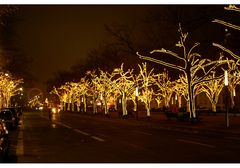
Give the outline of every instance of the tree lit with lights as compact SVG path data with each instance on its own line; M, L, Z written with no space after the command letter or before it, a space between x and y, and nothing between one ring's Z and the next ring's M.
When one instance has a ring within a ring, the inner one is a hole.
M133 95L135 87L135 83L133 77L133 73L132 75L133 70L129 69L126 71L124 71L123 67L123 63L120 68L115 69L113 73L114 73L117 78L115 81L114 85L115 89L119 91L119 92L122 96L121 101L122 99L122 112L123 116L127 116L128 115L127 108L127 100Z
M158 91L158 95L160 95L163 99L164 105L165 107L169 108L169 104L171 99L174 92L175 86L174 88L175 84L172 80L171 82L169 75L168 77L168 73L165 69L163 73L158 73L160 74L155 75L155 85L157 85L159 90Z
M211 103L212 107L212 111L215 112L216 112L216 107L218 102L219 96L222 91L224 87L224 80L223 76L217 79L215 77L215 73L213 70L212 75L212 76L206 77L214 80L208 80L210 81L203 82L201 87L202 90L206 95Z
M151 103L153 99L154 92L152 87L151 87L154 83L155 81L153 71L155 69L151 69L149 72L147 69L147 63L142 63L142 66L138 65L140 70L140 75L139 82L141 83L141 87L140 87L142 91L141 92L140 99L144 102L146 110L147 110L147 116L149 119L150 115Z
M154 50L149 53L151 54L158 53L162 53L170 55L174 58L176 59L180 62L182 62L182 64L174 64L164 61L160 59L156 59L148 56L144 56L140 54L137 51L137 55L142 59L151 61L180 71L184 74L184 76L187 80L188 97L188 101L190 113L190 118L194 119L197 118L195 104L195 96L194 94L197 88L197 85L207 80L206 78L211 72L211 71L215 70L217 66L221 65L227 62L225 59L224 61L222 56L217 60L216 61L212 61L209 59L201 59L201 55L199 53L195 52L194 51L195 48L201 44L199 42L195 43L188 51L185 44L188 36L188 33L184 33L182 30L181 25L179 25L180 40L177 42L176 46L181 48L183 51L183 55L181 56L176 53L170 51L163 48L159 50ZM198 74L201 70L202 74L200 77Z
M22 79L16 79L11 75L4 73L0 73L0 84L1 98L0 103L1 101L1 107L9 107L11 104L10 100L12 99L10 98L17 94L21 87L20 86L21 83L22 85L23 81Z

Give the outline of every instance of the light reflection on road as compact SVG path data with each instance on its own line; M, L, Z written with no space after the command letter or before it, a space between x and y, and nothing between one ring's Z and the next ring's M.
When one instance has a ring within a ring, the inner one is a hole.
M56 128L58 126L54 123L52 123L58 121L59 119L59 118L58 114L52 114L51 121L53 121L51 124L52 129L53 128Z
M52 123L51 126L52 128L56 128L56 124L54 123Z

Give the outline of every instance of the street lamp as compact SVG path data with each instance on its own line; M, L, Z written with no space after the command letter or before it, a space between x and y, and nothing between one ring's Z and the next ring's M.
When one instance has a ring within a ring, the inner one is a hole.
M226 69L224 72L224 78L225 92L225 102L226 112L225 116L226 126L228 129L229 125L229 121L228 106L228 73Z
M135 94L136 101L135 99L136 103L136 118L138 121L138 98L139 94L138 91L138 87L136 87Z

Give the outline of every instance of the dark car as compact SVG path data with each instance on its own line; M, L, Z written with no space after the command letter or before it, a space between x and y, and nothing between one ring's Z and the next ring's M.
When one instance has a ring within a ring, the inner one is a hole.
M7 129L10 129L16 127L16 121L15 121L16 119L11 111L7 109L4 109L0 111L0 120L1 118L6 125Z
M8 132L4 122L1 119L0 122L0 162L5 162L3 161L7 158L8 154L9 145L8 140Z
M15 120L15 126L17 126L19 124L21 113L18 109L13 107L8 107L10 108L5 108L6 110L10 110L12 112L13 116L15 118L14 122Z

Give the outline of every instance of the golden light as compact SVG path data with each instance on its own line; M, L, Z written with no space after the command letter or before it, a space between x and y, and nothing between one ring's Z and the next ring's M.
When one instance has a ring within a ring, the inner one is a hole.
M225 86L228 86L228 73L226 69L224 72L224 82Z
M136 87L135 94L137 98L139 95L138 91L138 87Z
M54 115L57 111L56 108L52 108L51 110Z
M179 28L178 30L180 34L180 39L176 44L176 46L182 48L184 52L180 56L179 54L163 48L159 49L152 50L150 53L151 55L155 53L156 54L157 53L161 54L162 53L167 54L181 62L176 64L166 61L162 59L157 59L151 56L147 56L139 54L139 52L136 52L140 59L142 59L157 63L170 68L181 71L184 75L184 76L187 80L187 97L190 114L190 118L196 119L197 117L195 103L195 97L194 92L201 83L205 81L206 77L214 70L221 65L222 65L230 62L234 60L223 59L223 55L220 55L219 59L214 61L213 61L209 59L202 59L200 54L196 52L194 52L195 48L199 46L201 44L198 42L194 43L194 44L188 51L186 48L186 41L188 34L183 32L181 26L181 24L179 24ZM200 77L199 74L200 71L204 73Z

